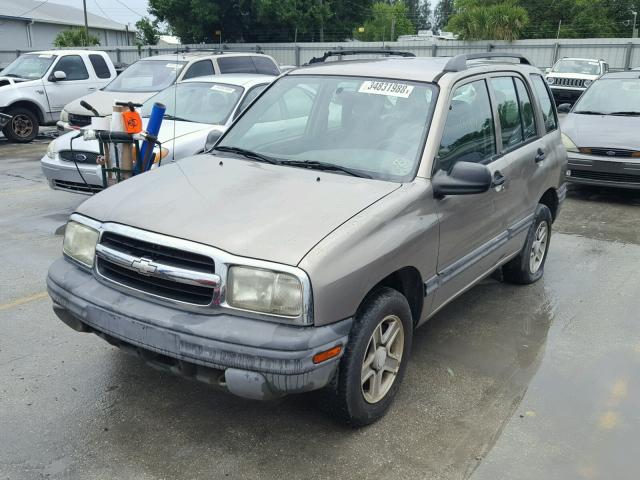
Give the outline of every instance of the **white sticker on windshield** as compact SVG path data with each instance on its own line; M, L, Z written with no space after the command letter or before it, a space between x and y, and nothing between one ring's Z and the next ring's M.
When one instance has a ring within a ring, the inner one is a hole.
M224 93L232 93L235 91L234 88L220 85L213 85L210 89L210 90L223 92Z
M52 55L50 54L41 54L40 53L39 58L44 58L48 59L52 57Z
M401 83L381 81L364 81L357 92L364 93L373 94L397 97L408 98L414 88L413 86Z
M168 63L167 62L166 67L169 68L177 69L181 67L181 65L176 63Z

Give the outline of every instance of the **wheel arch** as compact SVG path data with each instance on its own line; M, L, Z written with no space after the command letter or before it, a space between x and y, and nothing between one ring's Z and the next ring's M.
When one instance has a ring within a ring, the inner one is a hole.
M44 112L40 106L35 102L28 100L19 100L14 102L7 106L5 111L8 111L13 108L24 108L30 111L35 114L41 126L44 122Z
M412 320L415 327L420 318L424 304L424 284L421 276L418 270L414 267L409 266L398 269L384 278L368 291L360 305L364 305L368 298L381 287L389 287L399 292L407 299L412 315Z
M556 188L548 188L544 193L540 199L538 203L543 204L547 206L551 212L552 220L555 222L558 211L559 205L559 201Z

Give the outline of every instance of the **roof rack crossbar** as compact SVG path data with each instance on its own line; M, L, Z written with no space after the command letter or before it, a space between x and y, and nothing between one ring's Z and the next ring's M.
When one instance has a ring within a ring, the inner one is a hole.
M307 64L321 63L326 61L330 57L336 56L351 55L379 54L388 56L415 57L416 55L411 52L391 50L381 49L351 49L347 50L332 50L326 51L321 57L313 57Z
M528 65L532 65L530 61L524 56L520 54L496 52L485 52L479 53L460 54L450 59L444 67L444 71L449 72L455 72L462 71L467 69L467 62L471 60L503 58L517 59L520 64Z
M242 49L230 48L224 44L221 48L195 48L187 47L171 52L175 54L188 53L208 52L224 54L225 53L254 53L263 54L264 52L260 46L257 46L253 48L246 48Z

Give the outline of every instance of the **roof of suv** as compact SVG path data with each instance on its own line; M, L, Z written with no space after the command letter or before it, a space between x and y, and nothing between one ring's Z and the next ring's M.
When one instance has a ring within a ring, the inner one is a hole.
M456 73L467 72L472 69L479 73L501 70L517 70L529 72L539 70L529 64L509 62L499 62L489 58L485 61L470 58L471 63L466 63L466 68L451 70L452 65L457 60L464 61L461 57L386 57L374 59L360 60L333 61L308 65L286 73L289 75L306 75L311 74L345 76L357 76L398 79L427 82L434 82L444 73ZM455 67L459 67L463 64L459 63Z
M214 57L212 58L235 56L263 56L271 58L267 55L259 53L243 52L235 52L195 51L193 52L182 52L170 54L157 55L148 57L141 58L139 61L149 61L153 60L168 61L175 60L184 61L189 61L197 59L201 59L204 57Z
M271 75L251 74L225 74L221 75L212 75L195 77L182 81L178 83L191 83L196 82L215 83L226 84L250 88L254 85L268 83L274 80L276 77Z

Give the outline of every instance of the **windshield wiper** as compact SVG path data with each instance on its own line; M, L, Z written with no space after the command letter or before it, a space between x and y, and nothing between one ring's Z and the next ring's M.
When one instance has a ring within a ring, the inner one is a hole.
M165 114L163 118L168 120L181 121L189 121L183 118L174 116L169 114Z
M219 151L233 153L255 160L271 164L281 164L282 162L278 160L271 157L260 154L256 152L238 147L230 146L215 146L210 152Z
M286 160L279 163L289 166L328 171L336 171L348 174L349 175L362 178L373 178L368 175L349 168L327 162L294 160Z
M577 111L571 112L575 114L596 115L606 115L606 113L602 112L587 110L579 110L581 111Z
M1 76L9 77L20 78L24 78L19 75L11 73L7 74L5 74Z
M613 112L609 113L609 115L622 116L640 116L640 112L636 111L616 111L618 112Z

